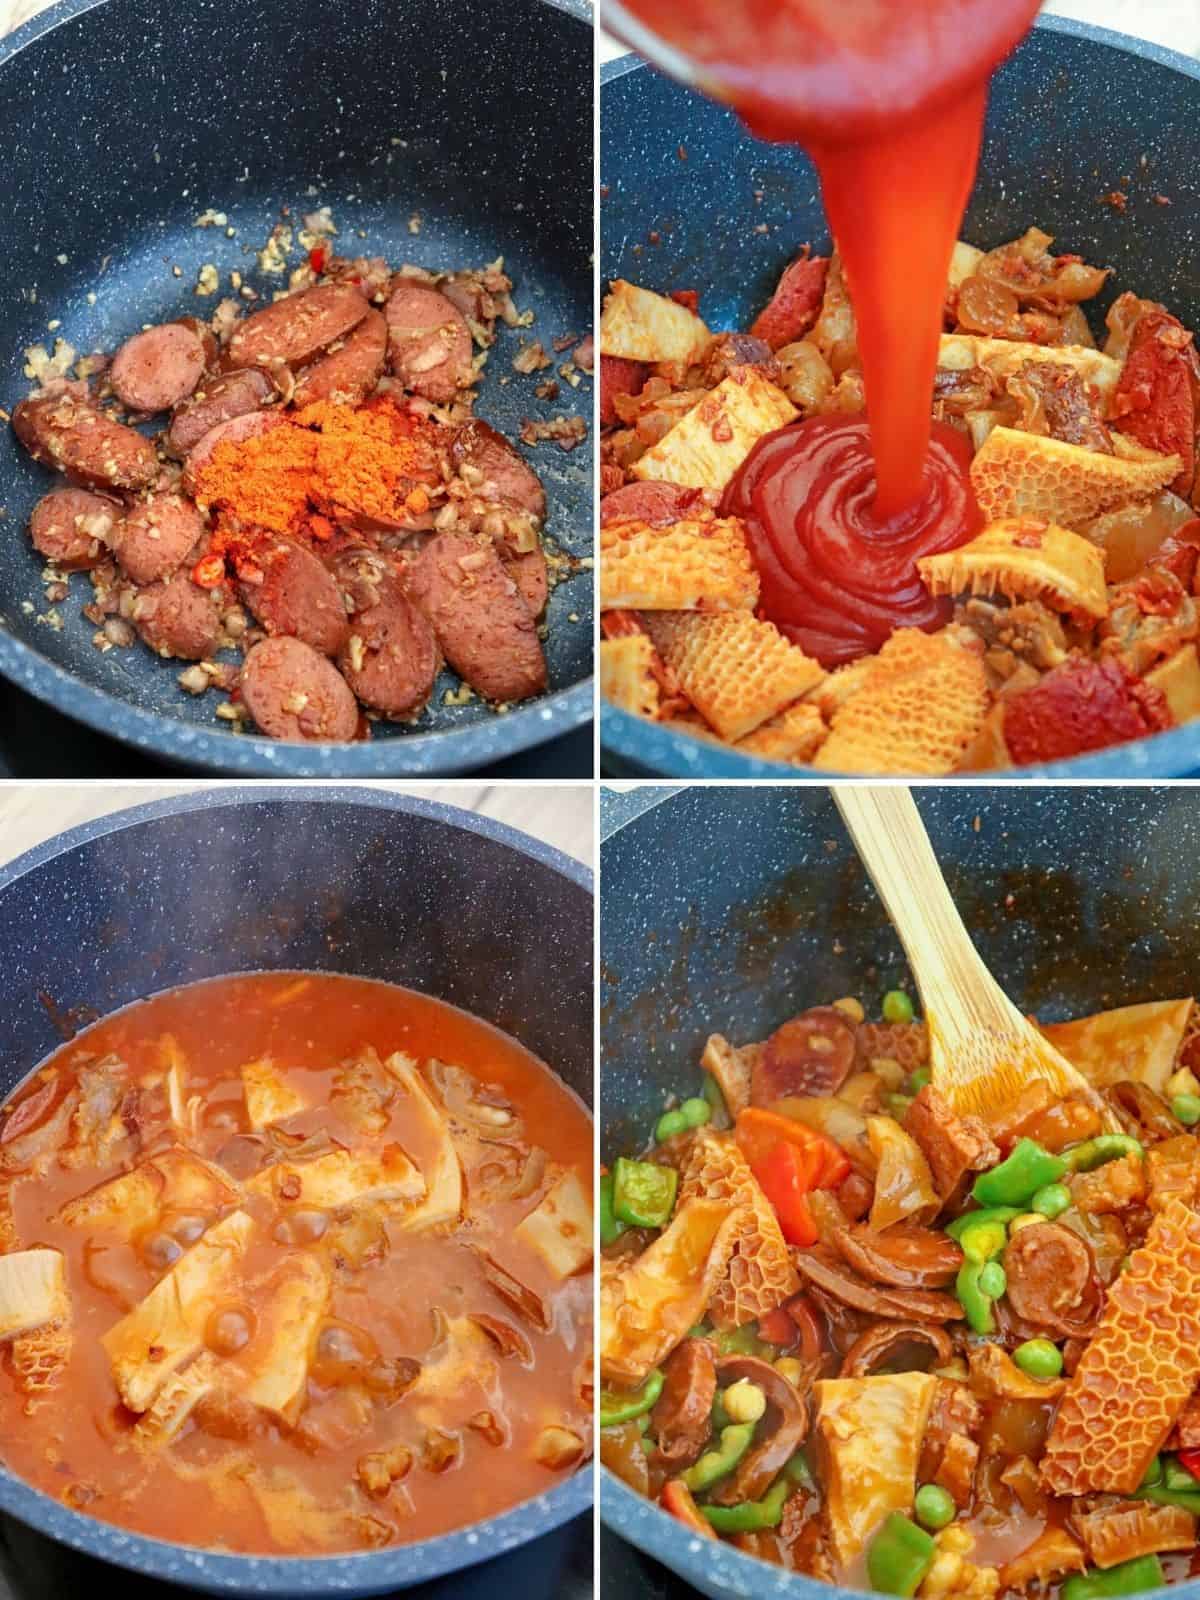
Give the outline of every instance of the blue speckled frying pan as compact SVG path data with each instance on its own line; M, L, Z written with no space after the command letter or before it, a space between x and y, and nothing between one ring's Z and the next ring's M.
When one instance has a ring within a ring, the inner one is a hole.
M854 994L876 1015L881 995L907 975L902 950L823 786L737 786L643 789L624 796L602 791L601 1042L601 1147L605 1161L644 1142L669 1093L697 1093L700 1055L707 1034L718 1031L738 1044L762 1038L795 1011ZM1192 787L925 787L915 795L957 905L987 965L1021 1009L1055 1020L1143 1000L1194 995L1200 974L1200 789ZM849 1593L786 1573L721 1544L700 1540L601 1468L601 1515L608 1528L708 1596L849 1600ZM603 1585L602 1600L640 1592L668 1593L652 1569L614 1545L623 1584ZM1200 1581L1169 1590L1181 1600L1200 1597Z
M1200 193L1200 63L1171 51L1066 19L1044 18L995 79L981 167L962 236L991 248L1037 224L1055 235L1061 248L1115 269L1108 293L1091 307L1099 335L1107 305L1124 288L1166 303L1193 327L1200 321L1200 263L1194 233ZM805 241L827 250L829 240L812 167L798 151L751 140L733 114L657 75L632 56L607 66L602 87L602 280L623 276L660 290L697 288L704 316L713 328L745 327L768 298L783 266ZM615 774L716 778L802 775L803 769L755 761L603 707L601 736L608 770ZM1148 740L1055 766L1022 769L1021 777L1146 777L1187 775L1200 767L1200 725L1196 724ZM1100 196L1128 187L1129 206L1123 214L1100 202Z
M369 789L261 787L206 790L108 816L43 844L0 871L0 968L6 974L0 1020L0 1098L60 1043L46 1001L62 1016L84 1008L103 1014L174 985L235 972L289 968L347 973L408 985L468 1010L508 1032L547 1062L584 1101L592 1101L592 874L577 862L513 829L455 808ZM522 1505L473 1527L390 1550L319 1558L273 1558L209 1553L142 1537L67 1508L0 1468L0 1509L61 1544L137 1573L212 1593L280 1597L376 1595L424 1583L527 1544L587 1512L593 1478L586 1468ZM460 1593L494 1594L498 1576ZM46 1593L67 1592L53 1580Z
M284 8L265 0L231 7L211 0L64 0L0 43L0 94L6 133L0 169L0 406L7 410L28 390L22 348L63 336L80 350L112 349L143 324L215 305L190 293L204 262L274 287L254 273L254 257L285 203L297 216L327 202L341 230L340 249L438 268L506 259L520 306L533 308L544 340L591 328L593 298L592 30L586 0L509 0L485 7L466 0L360 0L342 7L301 0ZM227 773L325 777L471 771L583 725L591 718L591 572L582 572L551 596L547 647L552 692L502 718L480 706L444 707L445 676L414 730L378 723L369 742L349 747L293 746L231 733L215 716L216 695L193 700L176 686L181 663L160 661L142 647L100 654L90 643L94 628L78 615L88 580L75 578L59 632L46 624L39 562L24 533L29 511L52 477L29 461L3 426L0 444L0 671L40 699L104 733L179 765ZM528 454L547 485L551 538L578 557L591 549L592 451L543 444ZM537 379L511 373L518 334L505 330L492 355L478 410L513 438L524 417L592 411L589 382L548 407L532 395ZM208 208L227 213L237 237L192 224Z

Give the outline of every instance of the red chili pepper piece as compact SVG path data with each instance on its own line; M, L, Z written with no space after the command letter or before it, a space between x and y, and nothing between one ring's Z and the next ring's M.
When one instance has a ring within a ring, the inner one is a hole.
M310 250L308 260L310 266L314 273L319 274L324 270L327 254L326 246L318 246Z
M198 561L192 570L192 581L201 588L214 589L224 581L225 575L224 559L219 555L210 554Z

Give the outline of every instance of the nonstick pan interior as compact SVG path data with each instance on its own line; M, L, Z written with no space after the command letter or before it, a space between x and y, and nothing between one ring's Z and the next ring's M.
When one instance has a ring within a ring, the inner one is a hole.
M1114 270L1107 289L1088 309L1098 337L1110 302L1124 289L1164 303L1193 328L1200 316L1200 264L1193 235L1200 181L1200 63L1149 44L1064 19L1045 17L995 77L979 172L962 235L980 247L992 248L1036 225L1055 235L1058 248ZM797 149L752 140L734 115L626 57L608 67L602 91L602 285L622 276L656 290L696 289L706 321L715 329L746 327L769 297L783 267L805 242L826 253L830 242L812 166ZM605 706L602 715L603 743L621 772L693 777L798 776L800 770L763 763L656 727ZM1152 739L1053 767L1023 769L1013 776L1179 776L1200 768L1200 725L1194 724ZM1119 190L1128 196L1124 211L1105 200Z
M0 93L7 132L0 182L5 260L0 282L0 405L7 411L29 390L23 348L64 337L81 352L114 348L142 325L188 313L211 314L234 269L267 295L287 280L258 273L255 258L284 205L298 218L327 203L340 230L337 249L437 269L506 260L518 306L537 313L531 335L544 341L590 330L592 318L592 35L584 0L509 0L482 8L465 0L359 0L354 4L158 4L153 0L68 0L0 44ZM462 770L480 766L582 724L591 711L591 572L585 568L551 595L547 644L551 694L503 717L475 702L445 707L446 674L414 728L377 723L370 741L355 747L297 747L230 733L215 716L216 695L192 699L176 686L182 663L158 660L142 646L100 654L79 608L91 587L80 577L49 623L38 559L24 533L30 508L54 480L28 460L6 426L0 434L0 670L38 697L114 736L177 762L223 771L319 775ZM511 371L519 333L504 329L487 363L478 412L514 439L524 418L592 412L589 382L545 404L532 392L540 379ZM591 550L591 441L569 454L548 443L527 453L547 487L551 541L578 558ZM220 295L197 299L193 290L202 264L220 269ZM207 209L225 213L237 234L193 225Z

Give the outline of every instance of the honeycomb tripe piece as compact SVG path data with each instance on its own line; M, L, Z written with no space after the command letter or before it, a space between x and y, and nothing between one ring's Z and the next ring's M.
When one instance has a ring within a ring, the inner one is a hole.
M663 612L644 614L645 625L662 658L677 678L682 692L723 739L735 743L814 688L824 678L824 669L783 637L773 625L744 612L709 615L689 612Z
M602 697L619 709L652 719L657 718L661 702L660 687L653 670L655 651L653 643L647 634L642 633L601 640L599 647L600 687Z
M1013 600L1040 600L1084 624L1104 618L1109 610L1104 554L1097 545L1067 529L1041 519L1026 516L1009 518L991 525L970 542L952 551L917 560L920 575L933 595L1001 595Z
M1154 497L1179 475L1182 464L1178 455L1162 456L1143 451L1137 456L1106 455L1052 438L997 426L975 456L971 468L971 480L980 510L990 523L1017 516L1041 518L1066 527L1080 527L1102 515Z
M715 1289L707 1315L716 1328L731 1331L772 1312L799 1290L799 1282L775 1213L731 1135L704 1129L696 1136L681 1176L680 1199L698 1198L722 1201L745 1210L747 1218L732 1252L725 1275Z
M634 464L630 471L637 479L666 481L692 488L723 490L759 439L793 421L799 413L785 393L752 366L738 366L703 400L684 415L666 435Z
M1001 381L1018 373L1028 363L1048 363L1069 367L1084 383L1096 390L1106 415L1122 371L1122 363L1096 349L1078 345L1042 346L1025 342L958 333L942 336L937 364L940 370L959 371L981 367Z
M1113 1281L1101 1319L1083 1354L1060 1403L1040 1466L1041 1481L1052 1493L1077 1496L1096 1493L1133 1494L1193 1392L1200 1374L1200 1217L1183 1200L1171 1200L1153 1220L1143 1245L1131 1253L1126 1270Z
M762 760L795 765L809 762L828 735L828 725L815 704L805 700L785 709L738 742L734 747L738 752Z
M19 1336L13 1340L10 1350L12 1373L17 1386L26 1396L25 1412L30 1413L55 1388L69 1361L72 1348L72 1329L69 1321L64 1320Z
M721 1091L727 1109L734 1119L749 1106L752 1072L765 1047L761 1042L739 1047L732 1046L723 1036L715 1034L709 1036L701 1057L701 1067L713 1077Z
M601 529L600 602L602 609L739 611L755 609L761 581L749 553L742 522L732 519L682 520L663 528L636 521L617 522Z
M688 308L668 298L620 279L615 279L604 302L600 323L600 354L643 363L677 362L686 365L700 359L711 337L706 324Z
M931 636L916 630L900 630L889 639L863 675L861 686L833 713L831 733L812 762L820 770L883 775L942 776L954 771L983 723L989 696L981 650L960 641L953 629Z
M172 1374L162 1386L148 1409L139 1418L131 1433L131 1441L135 1448L148 1452L164 1448L172 1443L195 1408L213 1389L217 1382L218 1364L212 1352L204 1351L181 1372Z

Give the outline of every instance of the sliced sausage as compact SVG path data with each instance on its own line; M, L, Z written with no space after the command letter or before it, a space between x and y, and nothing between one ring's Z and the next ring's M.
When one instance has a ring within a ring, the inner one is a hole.
M506 570L516 585L530 612L535 619L539 618L546 605L549 591L548 570L545 557L541 549L516 554L499 545L499 552Z
M469 386L475 376L472 361L472 340L468 324L457 307L440 292L413 280L400 279L386 305L391 369L406 389L439 405L452 401L459 389Z
M167 452L178 458L184 458L208 432L225 422L244 415L254 413L267 404L276 392L267 375L259 369L246 369L227 372L205 382L175 411L165 437Z
M410 569L409 593L428 618L449 664L485 699L503 702L525 699L546 689L546 666L533 617L490 540L448 530L432 538Z
M279 539L256 559L263 572L262 582L241 582L240 591L243 601L268 634L294 636L325 655L336 655L346 643L350 631L337 581L314 553L289 539Z
M195 504L183 495L169 493L153 495L133 505L117 530L113 548L118 563L124 573L139 585L151 584L167 577L179 567L203 534L203 520Z
M211 335L205 336L194 318L153 327L135 335L124 343L117 352L109 370L110 385L124 405L135 411L156 412L171 409L193 393L215 348Z
M365 297L353 285L324 284L273 303L256 312L235 328L221 360L224 370L280 364L295 368L312 361L337 340L346 338L371 309Z
M205 659L216 649L221 635L218 593L200 587L192 581L189 571L184 568L167 579L142 588L135 598L132 616L133 623L144 642L160 656L192 660Z
M295 742L347 742L354 738L358 729L359 712L353 693L331 662L299 639L283 636L260 641L247 654L240 678L241 698L260 730L270 737Z
M650 369L645 363L600 354L600 418L602 427L614 426L619 420L614 403L616 395L638 395L646 384Z
M1068 1315L1081 1304L1092 1278L1092 1262L1086 1243L1069 1229L1049 1222L1029 1225L1014 1235L1005 1251L1003 1264L1007 1279L1007 1298L1014 1312L1027 1323L1057 1332L1071 1332L1079 1318Z
M37 395L17 404L11 420L16 435L34 460L63 472L70 481L84 488L135 491L148 487L158 473L158 460L152 443L134 429L112 420L85 397L66 391L50 395Z
M744 1379L764 1392L767 1403L765 1414L756 1428L752 1446L741 1459L733 1474L721 1482L712 1495L713 1503L728 1505L761 1499L787 1462L804 1442L808 1431L808 1405L803 1395L767 1362L752 1356L725 1356L717 1364L718 1380L724 1388Z
M432 629L423 613L401 593L395 593L355 615L349 637L338 658L339 669L360 701L389 717L408 717L426 705L440 667L440 655Z
M871 1375L878 1367L893 1361L909 1346L923 1344L929 1347L931 1354L930 1366L944 1366L952 1359L954 1352L953 1342L943 1328L929 1323L881 1321L871 1326L856 1339L845 1352L839 1372L840 1377L862 1377Z
M962 1251L948 1235L914 1224L901 1221L880 1232L865 1225L851 1225L832 1229L828 1240L847 1263L868 1280L899 1288L939 1288L951 1283L963 1262Z
M39 501L31 514L30 535L35 549L62 570L84 570L94 567L106 554L105 546L110 542L123 514L123 507L117 502L82 489L65 488L52 491Z
M299 372L292 402L298 409L324 399L350 405L357 404L373 391L383 371L386 359L388 335L386 319L380 311L370 308L359 324L343 342L330 348L325 355Z
M686 1338L672 1353L664 1365L664 1386L651 1414L652 1429L658 1442L658 1457L674 1473L692 1465L702 1453L711 1431L711 1411L718 1383L712 1347L702 1338Z
M664 482L629 483L603 496L600 508L602 526L626 520L637 520L653 527L667 527L687 518L697 516L711 505L704 491Z
M751 1103L757 1106L766 1105L788 1096L828 1096L836 1094L850 1073L855 1060L855 1029L846 1017L833 1006L812 1008L787 1022L773 1033L753 1067L751 1081Z
M199 478L219 445L226 442L238 444L254 437L259 437L284 424L286 420L275 410L252 412L235 416L212 427L188 453L184 470L184 483L191 493L196 493Z
M451 447L451 463L477 495L484 499L515 506L530 513L539 522L544 519L546 507L545 492L536 474L507 439L480 418L473 418L460 428Z

